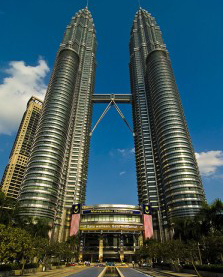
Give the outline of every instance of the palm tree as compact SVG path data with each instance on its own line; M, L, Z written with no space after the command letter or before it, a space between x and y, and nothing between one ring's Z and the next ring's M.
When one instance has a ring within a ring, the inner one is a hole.
M205 232L204 236L205 235L216 233L218 233L223 234L223 203L220 199L216 199L213 203L209 205L208 203L204 202L202 206L202 208L197 216L197 220L201 222L202 228Z
M212 227L215 231L223 233L223 203L220 199L216 199L211 205L211 214L212 216L211 221L212 223Z
M192 218L188 217L186 218L179 218L174 220L172 225L174 230L174 239L178 239L181 241L185 241L193 239L194 240L198 240L200 237L202 233L201 230L201 225L199 221L195 218Z

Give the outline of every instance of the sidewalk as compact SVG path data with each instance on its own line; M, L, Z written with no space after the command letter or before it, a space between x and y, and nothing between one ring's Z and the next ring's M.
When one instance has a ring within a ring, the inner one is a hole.
M197 275L186 273L179 273L171 271L165 270L161 270L161 272L172 275L172 276L183 277L197 277Z
M47 276L56 277L65 277L75 273L77 273L87 268L83 266L75 266L73 267L66 267L66 268L50 270L45 272L38 272L34 274L32 273L25 274L24 276L40 277L44 276L49 277Z
M164 270L155 268L156 269L150 269L136 268L136 270L138 269L140 271L144 273L153 275L159 277L159 273L162 276L163 273L163 276L167 275L175 277L197 277L197 275L188 273L180 273L168 270Z

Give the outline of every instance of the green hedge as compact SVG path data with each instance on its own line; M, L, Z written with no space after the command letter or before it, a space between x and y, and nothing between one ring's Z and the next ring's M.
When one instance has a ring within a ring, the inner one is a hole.
M223 273L223 265L196 265L197 270L213 272ZM183 268L186 269L194 269L193 265L184 265Z
M153 267L166 267L170 268L171 266L171 264L169 263L153 263Z
M0 266L0 271L10 271L15 270L22 269L22 264L3 264L1 265ZM36 268L38 267L38 264L36 263L31 263L29 264L25 264L25 269Z
M65 262L52 262L52 264L50 265L54 266L58 266L65 265Z
M31 264L26 264L25 267L25 269L38 268L39 264L37 263L29 263ZM21 265L20 264L20 266L21 266Z

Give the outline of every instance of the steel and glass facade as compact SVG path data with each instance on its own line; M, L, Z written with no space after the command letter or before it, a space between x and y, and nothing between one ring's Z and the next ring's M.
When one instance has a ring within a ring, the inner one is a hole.
M140 8L135 17L131 33L130 46L130 65L131 87L133 98L133 116L135 132L135 146L138 187L139 203L150 204L153 208L155 213L154 220L154 228L159 231L157 235L163 236L163 230L167 229L173 218L180 217L194 216L201 207L201 204L204 199L204 193L188 129L170 60L169 55L163 40L161 31L154 18L147 11Z
M96 38L93 20L87 7L77 13L72 19L65 32L64 38L60 46L44 102L31 153L19 198L20 216L43 217L54 223L53 234L54 239L62 240L68 236L70 225L70 212L73 204L85 204L92 112L92 103L110 103L111 99L120 103L131 103L133 108L133 115L138 192L139 204L149 204L153 209L153 215L154 237L163 239L168 236L172 220L177 217L194 216L201 207L201 203L204 199L204 193L180 98L167 49L163 41L161 31L154 18L146 11L140 8L135 17L131 31L130 48L130 74L132 95L93 95L94 89L96 65ZM83 223L89 218L94 219L87 215L83 217ZM113 216L112 221L119 217Z
M8 165L7 165L1 182L1 186L2 190L6 195L9 198L13 200L17 200L17 199L21 186L28 160L32 146L37 124L39 120L42 107L42 101L37 98L33 96L28 101L26 110L22 118L13 147L10 154L9 161Z
M64 38L57 54L53 72L48 87L43 106L42 114L38 126L33 147L19 198L20 216L45 217L59 226L66 224L67 212L71 207L73 203L84 203L85 197L89 148L89 134L91 125L92 107L92 102L91 100L94 89L96 61L95 62L96 42L95 30L92 17L88 9L86 8L77 13L72 19L65 32Z

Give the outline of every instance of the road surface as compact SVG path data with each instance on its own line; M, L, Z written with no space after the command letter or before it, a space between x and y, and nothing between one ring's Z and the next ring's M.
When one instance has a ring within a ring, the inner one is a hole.
M152 277L152 276L142 273L139 272L133 269L129 268L119 268L120 272L126 277L148 277L148 276Z
M67 275L67 277L96 277L101 273L104 268L98 268L94 267L96 268L89 268L82 271L78 273L75 273L71 275Z

